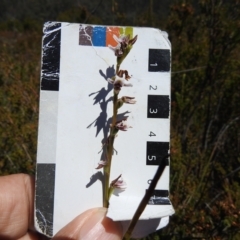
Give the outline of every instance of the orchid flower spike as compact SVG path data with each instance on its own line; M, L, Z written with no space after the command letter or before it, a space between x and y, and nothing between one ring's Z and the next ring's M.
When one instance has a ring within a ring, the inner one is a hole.
M110 187L114 189L126 190L125 189L127 188L127 184L126 183L123 179L121 173L116 179L111 182Z

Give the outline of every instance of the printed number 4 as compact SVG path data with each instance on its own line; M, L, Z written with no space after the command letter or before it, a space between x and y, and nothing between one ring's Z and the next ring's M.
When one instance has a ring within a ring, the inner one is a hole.
M148 136L152 137L157 135L151 131L150 130L150 135Z

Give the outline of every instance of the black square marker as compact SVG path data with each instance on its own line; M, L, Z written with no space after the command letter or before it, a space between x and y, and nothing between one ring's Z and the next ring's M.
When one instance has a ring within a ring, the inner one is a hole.
M148 203L148 204L153 205L169 205L171 204L169 198L168 199L169 194L169 191L167 190L154 190L152 195Z
M42 78L41 86L41 90L56 91L60 90L59 89L59 80L47 80L49 79Z
M147 116L149 118L169 118L169 110L170 112L169 105L170 101L169 96L163 95L148 95L148 99Z
M149 49L149 54L148 71L151 72L169 72L170 70L170 50L166 49Z
M169 191L167 190L160 190L156 189L154 190L152 195L154 195L160 197L169 197Z
M37 164L37 168L36 189L35 212L38 225L42 232L46 233L49 237L53 235L53 230L54 208L54 202L55 180L55 164Z
M51 24L50 25L44 33L43 42L42 63L41 90L55 91L59 91L59 84L60 62L60 56L61 34L61 23L55 23Z
M146 165L159 165L165 156L167 156L167 155L169 151L169 142L147 142L146 160Z

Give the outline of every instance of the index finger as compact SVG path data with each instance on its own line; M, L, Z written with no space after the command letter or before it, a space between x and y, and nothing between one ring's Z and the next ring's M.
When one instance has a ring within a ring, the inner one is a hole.
M13 174L15 175L3 176L0 177L0 235L0 239L9 238L16 239L20 238L25 235L29 228L33 229L33 217L34 195L34 178L28 175L24 174Z

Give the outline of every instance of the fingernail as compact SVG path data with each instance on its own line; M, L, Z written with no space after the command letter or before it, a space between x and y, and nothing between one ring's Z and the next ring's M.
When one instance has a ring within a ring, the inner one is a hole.
M104 226L102 225L102 221L105 217L106 215L107 209L103 208L98 208L95 213L92 214L89 218L84 224L81 229L80 234L79 240L90 240L101 239L97 237L106 231L105 230Z
M121 240L122 238L122 228L120 223L119 222L115 222L111 219L107 217L106 218L107 209L105 208L98 208L86 219L84 223L80 228L78 234L78 239L81 240Z

